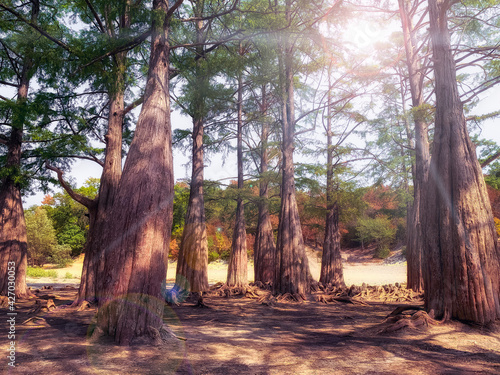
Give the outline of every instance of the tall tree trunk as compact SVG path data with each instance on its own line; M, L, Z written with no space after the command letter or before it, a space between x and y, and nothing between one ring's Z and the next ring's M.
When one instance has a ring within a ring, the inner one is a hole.
M190 292L201 293L208 290L208 245L206 227L203 187L204 177L204 153L203 146L205 99L201 93L195 93L195 111L192 115L193 121L192 173L188 205L178 258L176 274L176 288L183 292ZM196 89L206 86L208 79L206 72L201 66L205 53L202 44L205 40L203 21L196 21L196 42L201 45L196 47L197 54L195 79L198 87ZM195 17L203 17L203 2L198 2L194 8Z
M169 19L166 15L169 7L167 0L153 0L153 10L156 15L163 13L165 18L161 27L153 20L153 29L150 60L143 105L137 125L136 130L124 168L117 195L111 213L113 219L106 231L107 237L106 262L102 297L99 302L97 325L103 332L114 337L117 343L127 345L136 337L148 335L155 336L162 327L164 300L162 294L162 285L165 281L169 243L171 231L173 207L173 170L171 134L169 86L169 54L168 37Z
M269 125L265 118L267 111L266 86L262 85L262 97L261 114L264 118L262 125L261 142L261 162L260 169L261 179L259 189L258 218L254 249L254 280L266 283L272 283L274 280L274 267L273 262L275 258L276 247L274 241L273 229L270 218L268 199L268 182L266 176L268 169L268 147Z
M428 183L425 196L426 201L425 244L423 259L424 292L426 309L435 311L437 317L445 319L456 319L483 324L491 323L500 317L500 263L492 212L481 169L476 156L474 147L469 138L462 105L457 88L455 63L453 59L447 22L447 12L451 1L429 0L430 28L433 54L436 96L436 108L435 131Z
M16 106L13 113L11 134L7 143L7 154L5 168L10 173L2 179L0 189L0 295L6 295L15 291L15 297L22 298L28 297L30 293L26 283L27 259L27 234L20 187L17 180L21 175L21 166L23 135L27 112L27 102L30 80L33 74L34 64L32 57L34 46L30 45L25 55L19 81ZM35 0L32 4L31 13L31 22L36 23L39 15L39 1ZM12 279L9 279L9 272L14 267L15 272L15 287L12 291Z
M242 74L240 73L238 78L237 107L237 158L238 180L238 195L235 222L232 245L228 269L227 285L231 287L246 287L248 283L247 266L248 259L246 241L246 234L244 212L244 205L241 195L243 187L243 155L242 132L243 123L242 118L243 93ZM240 56L242 53L242 48L240 44Z
M332 123L331 105L331 89L328 93L327 128L327 186L326 190L327 208L325 224L325 232L320 277L320 282L325 285L329 284L338 287L345 287L343 272L342 259L340 249L339 209L337 201L335 197L333 153L334 153L334 148L332 140Z
M304 246L295 192L293 154L294 146L294 134L295 126L294 111L293 54L294 47L289 35L285 36L283 45L284 53L284 70L281 75L283 96L282 111L282 126L283 130L282 147L283 160L282 169L281 201L275 267L275 281L273 285L273 294L279 294L288 293L303 298L309 293L310 273ZM290 22L292 17L291 0L287 0L285 13L287 21Z
M105 229L112 218L110 214L118 188L122 172L122 129L124 117L124 102L125 66L126 52L117 55L115 60L118 66L115 87L110 94L110 105L108 119L108 130L105 137L106 141L105 158L103 170L100 181L99 193L95 200L87 208L89 212L90 224L85 249L85 254L80 285L75 303L78 304L83 301L95 302L99 297L100 286L97 281L103 279L98 276L103 273L106 260L104 250L101 246L104 242Z
M422 222L422 192L427 182L430 159L428 132L427 125L423 117L422 111L418 110L424 104L423 95L423 83L424 75L421 68L420 57L417 53L417 44L415 35L415 31L412 21L413 14L409 11L412 8L410 0L399 0L399 7L405 44L406 59L409 75L410 90L412 99L412 106L416 109L413 114L414 115L415 137L415 163L413 180L414 182L414 195L413 203L407 221L407 287L416 291L423 291L422 263L421 263L423 243Z
M176 287L183 291L202 292L208 290L208 248L205 216L203 187L204 173L203 140L203 119L193 120L192 175L190 189L190 193L184 227L178 258L176 274Z

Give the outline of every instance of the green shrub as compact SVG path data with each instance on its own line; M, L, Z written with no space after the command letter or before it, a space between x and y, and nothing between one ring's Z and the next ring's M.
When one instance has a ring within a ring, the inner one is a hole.
M387 247L395 239L396 229L391 222L386 216L378 216L375 218L366 217L358 219L356 229L358 234L358 238L363 244L376 243L378 248Z
M71 273L67 272L66 273L64 277L66 279L70 279L75 278Z
M57 272L54 270L46 270L42 268L36 267L29 267L28 265L27 271L26 273L27 277L39 278L44 277L57 278L58 276Z
M229 250L225 250L221 251L220 255L220 259L227 261L229 260L231 251Z
M49 262L55 264L60 267L63 268L67 266L72 263L71 253L72 251L71 247L68 245L56 245L49 256L48 259Z
M210 263L215 261L219 259L219 254L215 251L209 251L208 256L208 262Z
M374 258L383 259L387 258L390 254L390 250L388 246L384 245L380 245L382 246L377 246L374 256Z

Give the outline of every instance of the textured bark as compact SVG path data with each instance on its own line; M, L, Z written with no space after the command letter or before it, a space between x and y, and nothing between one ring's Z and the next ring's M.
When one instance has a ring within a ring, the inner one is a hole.
M422 208L422 193L427 181L430 158L428 134L427 124L417 110L414 114L415 140L415 158L413 182L414 182L414 197L412 206L408 213L407 224L407 287L416 291L421 291L423 288L422 265L421 263L423 243L422 222L421 216ZM415 35L415 31L412 21L413 13L411 12L412 6L410 0L399 0L399 6L403 32L405 43L406 59L409 75L410 90L412 99L412 107L417 108L424 104L423 95L423 83L424 75L421 68L420 57L416 51L417 47Z
M208 290L208 248L204 205L203 186L203 170L204 166L203 147L203 120L195 120L193 126L192 175L190 189L190 193L182 238L178 258L176 274L176 284L179 289L184 291L201 292Z
M237 205L231 253L228 268L227 285L231 287L245 287L248 283L247 267L248 257L246 243L246 234L244 212L244 205L241 196L237 200ZM243 186L243 159L242 128L243 124L242 117L242 108L243 92L242 77L240 73L238 80L237 125L237 158L238 180L238 193L240 196ZM241 53L241 45L240 47L240 55Z
M192 171L190 193L184 227L178 257L176 276L176 287L181 291L198 293L208 290L208 245L206 227L203 187L204 177L204 154L203 145L204 123L203 119L205 100L200 94L196 93L194 101L193 126ZM196 26L196 42L201 45L196 47L197 57L201 58L196 60L196 82L199 87L204 87L208 78L200 67L204 53L204 25L203 21L197 21ZM193 9L195 16L202 17L203 13L204 3L199 1Z
M173 175L169 89L169 57L168 34L169 20L166 16L161 28L153 21L153 29L150 61L143 104L132 143L125 164L117 195L111 213L113 220L107 228L106 255L107 260L104 272L102 297L99 301L97 325L105 333L113 337L118 344L128 345L136 337L147 335L162 328L164 301L161 288L166 276L168 249L172 222L173 202ZM157 14L166 13L168 9L168 2L164 0L154 0L153 9Z
M258 219L254 249L254 280L265 283L274 281L274 263L276 249L271 221L270 217L268 199L268 182L264 176L268 170L268 150L269 124L264 120L262 125L261 142L261 159L260 172L262 177L260 183L259 190ZM262 104L260 110L264 118L267 113L267 109L266 90L264 85L262 88Z
M456 319L483 324L491 323L500 317L499 295L500 291L500 263L492 212L481 169L475 153L475 149L469 138L462 106L457 88L455 64L452 55L450 43L450 36L447 26L447 13L449 2L440 0L429 0L430 27L433 53L436 94L436 109L435 130L428 184L425 197L426 201L425 242L423 262L425 306L427 310L434 310L437 317L445 319Z
M78 304L84 301L95 302L99 297L100 286L98 280L103 280L99 275L103 273L106 259L102 245L105 241L105 229L112 218L110 214L118 188L122 172L121 166L122 156L122 129L124 117L124 103L125 53L117 55L115 60L119 66L118 73L116 77L115 90L111 93L108 120L108 130L105 138L106 144L104 165L100 180L99 194L88 208L90 221L89 230L85 247L85 253L79 289L75 303Z
M293 46L289 36L285 36L283 42L283 55L281 79L282 87L282 131L283 135L282 142L282 153L283 157L282 172L281 199L275 266L275 281L273 285L273 294L279 294L289 293L304 298L309 292L310 272L304 246L295 192L293 156L294 144L294 131L295 125L294 112L293 57ZM290 0L286 4L286 18L290 22L292 13Z
M19 298L25 298L31 294L26 284L27 256L27 234L20 187L15 175L21 173L22 145L23 141L24 125L26 120L27 102L30 80L33 73L34 65L31 55L34 47L30 46L24 58L18 87L16 108L13 112L10 137L7 142L7 152L5 168L10 173L2 179L0 189L0 295L8 295L9 291L13 292L9 287L9 271L11 267L15 267L15 295ZM36 24L39 14L39 1L32 1L31 16L31 21Z
M325 235L324 239L322 259L320 275L320 282L325 285L331 284L337 287L345 287L343 272L342 259L340 249L339 209L337 201L335 200L334 171L333 157L334 149L332 141L332 128L331 124L332 120L331 106L328 106L327 123L327 186L326 190L327 208L325 224ZM328 97L328 102L331 103L331 94L329 90Z

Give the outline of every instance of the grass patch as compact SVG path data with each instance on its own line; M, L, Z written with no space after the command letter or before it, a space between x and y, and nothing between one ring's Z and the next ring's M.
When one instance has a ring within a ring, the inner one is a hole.
M65 279L69 279L76 278L76 276L73 276L70 272L66 272L66 274L64 276Z
M40 278L45 277L54 278L54 279L58 277L57 271L53 270L47 270L42 268L36 267L28 267L27 270L27 274L26 272L27 277Z

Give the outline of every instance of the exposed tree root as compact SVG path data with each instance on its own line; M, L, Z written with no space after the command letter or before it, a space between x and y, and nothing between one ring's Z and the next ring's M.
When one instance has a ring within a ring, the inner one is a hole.
M242 295L245 296L250 288L250 286L234 287L227 286L227 284L220 282L213 285L210 289L209 294L215 296L224 296L226 297ZM253 291L250 291L250 295L252 295Z
M85 300L79 304L76 309L76 311L82 311L91 308L91 303L88 301Z
M432 310L428 313L418 306L401 306L394 310L384 321L385 327L378 331L378 334L390 333L402 330L414 330L426 328L430 325L435 325L443 323L434 319L434 311ZM409 311L416 311L412 313L406 313Z
M359 286L353 285L349 288L330 285L323 285L319 283L318 288L321 292L320 296L316 296L316 300L326 303L333 302L332 297L356 297L356 301L363 300L368 300L381 301L390 303L399 302L418 302L422 300L422 295L404 287L397 283L394 285L391 284L382 286L369 286L365 284Z

